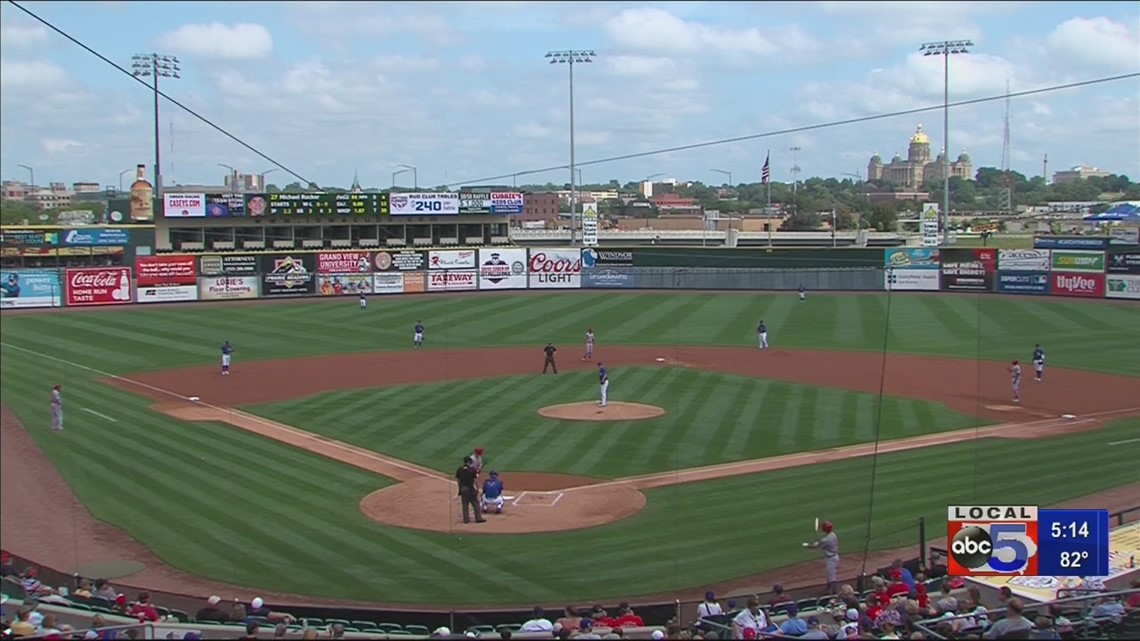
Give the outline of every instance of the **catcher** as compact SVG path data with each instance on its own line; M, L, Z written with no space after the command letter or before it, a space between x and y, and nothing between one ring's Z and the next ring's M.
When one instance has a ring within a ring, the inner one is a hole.
M490 513L492 506L496 514L501 514L504 506L504 499L503 494L504 486L496 471L491 471L488 478L483 482L482 489L482 494L481 505L483 513Z

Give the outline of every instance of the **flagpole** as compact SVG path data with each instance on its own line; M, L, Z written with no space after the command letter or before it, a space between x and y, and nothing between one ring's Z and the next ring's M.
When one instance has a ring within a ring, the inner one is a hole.
M771 183L770 179L766 180L767 206L770 210L771 204ZM770 149L766 153L766 162L765 164L767 167L770 159Z

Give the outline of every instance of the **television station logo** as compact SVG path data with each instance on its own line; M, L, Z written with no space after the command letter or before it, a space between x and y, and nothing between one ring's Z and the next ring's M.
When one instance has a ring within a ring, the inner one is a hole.
M985 576L1036 575L1038 570L1038 506L949 506L947 543L948 553L948 573L953 576Z

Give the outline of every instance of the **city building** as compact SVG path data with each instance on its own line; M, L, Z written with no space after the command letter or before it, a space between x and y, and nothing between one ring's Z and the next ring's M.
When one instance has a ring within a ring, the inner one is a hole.
M887 165L876 152L869 161L867 172L868 180L883 181L907 189L914 190L921 187L927 179L943 179L943 167L945 150L935 158L931 159L931 142L920 123L909 142L907 158L905 160L897 153ZM959 177L966 180L974 180L974 175L971 158L963 151L956 160L950 163L950 175Z
M1058 171L1053 174L1053 184L1062 184L1071 183L1095 177L1107 177L1112 175L1111 172L1103 171L1096 167L1092 167L1077 165L1066 171Z
M225 191L260 193L264 193L264 174L248 174L238 171L226 175L224 181Z
M675 213L680 214L702 214L702 208L694 199L683 197L677 194L671 193L661 193L648 198L650 202L663 214Z
M519 220L523 221L559 221L561 200L558 192L539 192L537 193L524 193L524 201L523 214Z

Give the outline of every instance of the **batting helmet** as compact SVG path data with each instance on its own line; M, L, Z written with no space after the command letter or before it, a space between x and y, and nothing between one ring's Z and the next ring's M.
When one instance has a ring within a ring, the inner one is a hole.
M492 478L497 478L498 476L498 472L496 471L491 471L488 475Z
M820 527L821 531L828 533L832 532L834 528L833 523L829 521L822 522Z

